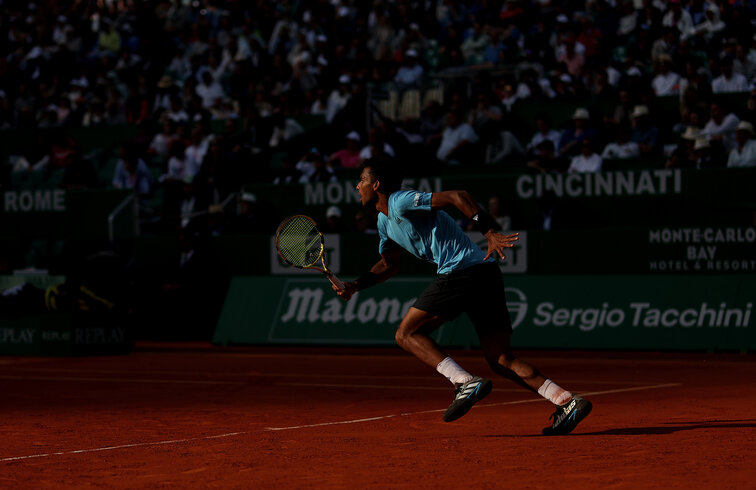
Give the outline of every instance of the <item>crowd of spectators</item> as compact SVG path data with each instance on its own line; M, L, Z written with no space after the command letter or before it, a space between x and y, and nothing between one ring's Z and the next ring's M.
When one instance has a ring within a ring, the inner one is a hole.
M58 133L69 127L133 124L140 128L138 135L121 146L109 185L132 189L146 197L159 187L166 189L164 213L180 225L199 210L218 209L246 182L328 182L338 180L340 169L356 167L365 158L387 155L425 172L442 165L513 162L538 173L599 171L606 159L651 158L668 167L756 166L753 123L756 109L756 5L755 1L663 0L488 1L332 0L273 1L207 0L99 0L95 2L3 2L0 11L0 128L51 132L56 135L9 159L5 167L19 173L64 168L66 186L97 185L76 143ZM397 118L380 113L369 92L379 86L399 94L423 90L431 79L443 81L443 97L426 100L418 117ZM541 104L533 133L524 137L513 107L522 102ZM573 102L578 106L566 127L556 126L548 113L550 103ZM301 119L321 116L326 126L314 145ZM662 114L661 98L675 98L675 115Z

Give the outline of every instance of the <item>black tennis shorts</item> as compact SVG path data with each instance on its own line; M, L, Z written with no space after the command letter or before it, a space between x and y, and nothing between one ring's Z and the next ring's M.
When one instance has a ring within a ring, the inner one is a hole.
M448 321L454 319L463 313L467 313L480 337L491 331L502 328L511 333L512 328L506 303L504 287L501 273L496 263L488 262L446 274L439 274L414 303L414 307L442 318Z

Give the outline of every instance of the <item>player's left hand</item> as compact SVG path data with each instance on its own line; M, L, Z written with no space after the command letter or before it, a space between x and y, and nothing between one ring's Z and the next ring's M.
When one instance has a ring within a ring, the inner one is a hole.
M516 242L519 238L517 233L506 235L497 232L491 229L485 236L488 242L488 250L484 260L486 260L496 252L502 260L505 259L504 248L513 248Z

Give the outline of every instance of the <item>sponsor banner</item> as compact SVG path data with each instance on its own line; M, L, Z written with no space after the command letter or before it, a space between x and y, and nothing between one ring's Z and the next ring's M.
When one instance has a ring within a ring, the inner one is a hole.
M739 273L756 271L756 227L721 226L707 226L709 227L661 228L648 229L648 272L690 272Z
M0 330L0 355L64 356L77 355L126 354L131 348L131 342L126 328L111 320L91 319L64 314L51 313L3 318Z
M269 241L270 271L271 275L289 275L293 274L312 275L314 270L302 269L296 268L286 263L278 253L275 241L275 236L272 236ZM324 240L325 248L324 253L328 267L335 275L341 272L341 234L324 234ZM322 264L318 260L317 266L322 268Z
M506 281L506 302L515 331L512 342L516 347L549 348L744 350L756 349L754 302L756 295L756 278L749 276L704 276L677 275L661 277L627 276L507 276ZM433 277L400 277L361 292L347 303L335 296L328 282L322 278L236 277L232 282L214 337L215 344L311 344L390 345L394 343L394 333L401 319ZM434 337L441 345L469 347L478 345L473 327L464 315L435 332Z
M0 194L0 224L5 236L48 237L64 238L69 237L107 237L109 214L132 192L128 190L48 189L35 189L33 190L11 190ZM127 211L124 216L130 216Z

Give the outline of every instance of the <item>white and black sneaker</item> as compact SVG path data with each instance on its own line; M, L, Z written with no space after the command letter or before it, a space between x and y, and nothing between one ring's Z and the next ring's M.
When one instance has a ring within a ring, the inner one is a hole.
M590 401L585 400L577 395L573 395L572 399L563 405L557 407L556 411L551 415L552 425L541 430L543 435L565 435L571 432L592 410L592 405Z
M465 415L472 407L477 402L483 399L491 392L492 384L490 380L478 377L474 377L473 379L465 383L455 383L455 395L454 400L444 413L443 418L444 422L451 422Z

